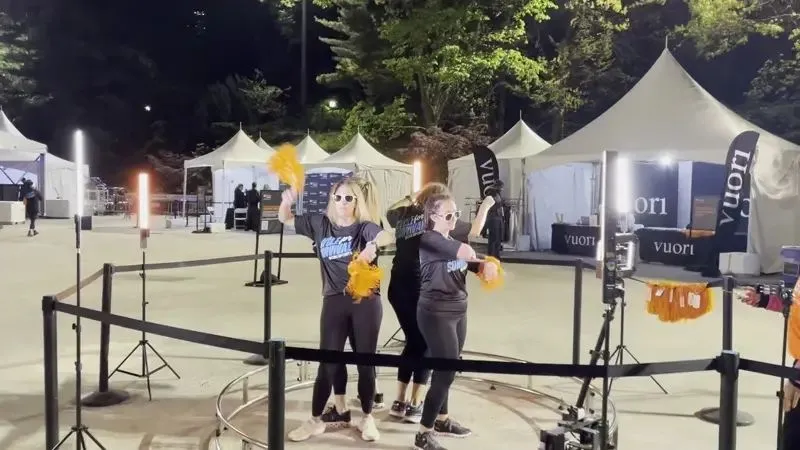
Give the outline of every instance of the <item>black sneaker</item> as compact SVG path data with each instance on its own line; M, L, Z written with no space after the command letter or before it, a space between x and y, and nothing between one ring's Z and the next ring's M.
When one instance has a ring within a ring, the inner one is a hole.
M434 426L434 431L438 436L459 437L466 437L471 435L471 430L463 426L449 418L443 421L435 421Z
M330 429L345 428L350 426L351 420L351 412L348 410L343 413L338 412L335 405L329 405L321 416L321 421L326 424L326 428Z
M401 419L405 418L408 404L398 401L394 401L389 411L389 415L396 418Z
M423 433L417 433L415 437L414 450L448 450L439 444L435 439L432 432L425 432Z
M411 423L419 424L421 421L423 409L423 404L425 403L421 403L415 406L411 404L407 405L404 418L404 422Z

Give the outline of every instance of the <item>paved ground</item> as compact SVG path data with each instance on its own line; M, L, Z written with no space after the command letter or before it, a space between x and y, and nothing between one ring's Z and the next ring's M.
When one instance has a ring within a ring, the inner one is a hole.
M21 226L7 226L0 231L2 303L0 338L4 343L0 371L0 449L41 449L43 445L43 396L40 298L74 284L74 237L69 221L41 220L41 236L27 239ZM206 449L215 429L214 402L224 384L251 368L240 363L245 355L153 337L151 341L182 375L179 381L162 371L154 377L154 400L148 403L143 383L120 374L111 379L113 387L126 389L134 395L126 405L87 411L85 421L108 449ZM543 362L569 362L571 345L572 272L571 268L510 266L507 287L499 294L488 295L472 284L467 349L502 354ZM242 287L252 273L252 264L231 264L221 266L151 272L148 278L149 319L166 324L256 340L261 338L261 290ZM664 396L649 379L626 379L615 384L613 396L619 412L621 449L672 450L676 448L716 449L717 428L693 418L693 411L716 404L719 380L713 373L663 376L659 379L671 393ZM474 437L449 444L451 449L506 448L510 450L536 448L536 428L550 424L556 417L551 400L522 396L504 389L491 391L484 385L461 381L451 401L455 417L474 428ZM626 338L629 349L644 362L712 357L720 350L721 310L688 324L664 324L645 313L645 289L637 284L629 285ZM319 278L315 260L292 260L284 262L282 277L290 283L276 288L273 333L297 345L314 346L318 338ZM253 252L254 236L235 232L214 235L192 234L183 229L156 229L150 241L149 262L237 255ZM775 441L777 380L745 373L740 380L739 408L756 416L756 425L738 430L739 449L769 449ZM133 224L118 218L96 218L94 231L83 233L83 263L85 275L109 261L122 264L137 263L141 257ZM745 357L780 362L781 318L776 314L736 305L735 346ZM414 427L392 423L379 414L383 438L379 443L361 444L352 431L339 432L305 443L286 446L307 449L356 448L402 449L410 446ZM61 423L66 432L74 418L74 337L71 318L62 315L59 324L59 354ZM582 340L586 349L594 342L602 320L598 281L585 275ZM140 285L137 274L120 274L114 284L114 313L139 317ZM99 328L95 323L84 324L84 394L96 388ZM288 393L287 428L307 417L311 391ZM568 380L539 378L534 380L536 389L571 401L578 385ZM138 334L113 328L110 361L113 367L138 340ZM255 410L237 420L235 424L263 439L267 421L262 411ZM388 303L384 302L382 340L386 340L398 326ZM84 290L84 305L99 309L100 283L96 283ZM286 238L286 251L309 251L308 241L294 236ZM389 373L380 383L390 399L395 389ZM223 407L227 412L239 404L239 392L228 397ZM241 448L235 437L222 438L224 449ZM263 243L277 251L277 237L262 238Z

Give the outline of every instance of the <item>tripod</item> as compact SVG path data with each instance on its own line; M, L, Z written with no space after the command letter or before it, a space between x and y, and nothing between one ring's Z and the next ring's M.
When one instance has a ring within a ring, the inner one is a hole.
M79 450L86 450L86 436L101 450L105 450L105 448L93 435L89 430L87 426L82 423L82 410L81 399L82 379L81 374L82 370L81 361L81 316L76 314L76 321L72 327L76 335L76 348L75 375L76 383L75 402L76 406L75 415L75 422L70 431L52 450L58 450L65 444L68 439L74 435L76 440L76 448ZM81 308L81 239L81 218L80 212L74 216L75 224L76 250L76 283L77 287L76 296L76 307Z
M627 355L638 364L641 363L628 348L625 344L625 312L627 304L624 295L624 290L621 290L622 295L619 300L620 306L620 319L619 323L620 335L619 343L608 359L615 361L614 362L615 365L622 365L624 362L624 356ZM657 385L664 394L668 394L668 392L658 380L653 376L648 377ZM613 387L614 379L612 379L609 384L609 390ZM624 279L619 282L624 284Z
M164 368L168 369L180 380L179 375L165 359L152 345L148 340L145 331L142 331L140 340L112 372L109 378L118 372L123 373L138 378L146 378L148 397L152 401L151 382L151 376ZM149 234L149 229L140 229L140 243L142 251L142 263L140 276L142 280L141 320L146 323L146 307L148 303L146 300L146 241ZM138 349L141 349L141 373L135 373L121 369L121 368L127 361ZM154 369L150 370L147 353L149 348L161 362L160 366Z

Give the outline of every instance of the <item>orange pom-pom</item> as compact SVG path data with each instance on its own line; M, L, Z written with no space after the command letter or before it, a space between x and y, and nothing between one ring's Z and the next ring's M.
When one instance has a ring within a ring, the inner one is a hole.
M483 288L490 291L502 287L504 284L505 273L499 260L488 255L484 260L481 271L477 274L481 282ZM484 275L483 270L489 263L496 266L497 275L493 280L488 280Z
M353 260L349 263L348 268L349 279L344 291L351 296L358 303L364 298L371 296L376 289L379 288L383 273L381 269L357 258L358 254L355 254Z
M288 144L283 144L277 149L276 153L272 156L268 162L269 169L278 176L279 180L284 183L289 185L298 192L302 191L304 186L304 169L298 158L295 146Z

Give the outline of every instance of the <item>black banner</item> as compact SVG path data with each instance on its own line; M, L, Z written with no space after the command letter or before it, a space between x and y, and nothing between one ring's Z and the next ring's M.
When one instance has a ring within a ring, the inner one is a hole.
M692 205L691 229L701 229L714 230L716 226L719 200L722 194L720 186L727 186L727 174L726 165L696 162L692 166L692 187L691 191ZM743 204L736 233L747 236L749 224L750 202L750 193L751 185L748 181L742 188L740 200ZM712 211L705 211L710 207ZM732 249L729 251L740 251Z
M352 176L352 172L321 172L317 173L306 173L304 189L302 196L302 214L325 214L331 190L334 184L343 179Z
M725 164L726 172L722 194L718 204L717 217L717 223L711 250L703 276L719 276L718 262L720 253L726 251L729 243L733 241L742 218L741 214L745 204L745 199L749 189L750 179L750 169L755 155L759 134L753 131L745 131L737 136L733 141L729 149Z
M487 194L487 190L500 180L498 163L494 153L491 149L485 146L479 146L474 148L472 152L475 162L481 198L482 200Z
M282 199L282 191L278 190L263 190L260 192L261 198L261 219L265 221L278 219L278 212Z
M597 253L597 243L600 237L600 231L599 227L593 226L587 226L573 225L561 223L553 223L551 226L551 250L558 254L562 254L592 257L596 257Z
M637 162L632 165L631 172L632 201L631 208L637 223L647 227L673 228L678 226L677 221L679 180L678 164L665 165L660 163Z

